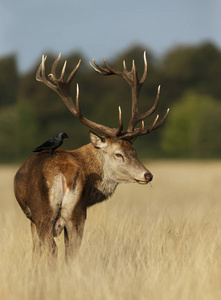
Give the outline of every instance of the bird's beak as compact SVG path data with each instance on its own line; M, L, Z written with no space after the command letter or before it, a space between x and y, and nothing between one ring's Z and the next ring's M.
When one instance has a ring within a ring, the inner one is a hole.
M69 138L67 134L64 135L65 138Z

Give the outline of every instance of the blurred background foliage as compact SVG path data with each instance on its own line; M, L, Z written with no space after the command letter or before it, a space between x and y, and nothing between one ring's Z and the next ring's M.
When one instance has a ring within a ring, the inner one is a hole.
M211 43L206 43L198 45L178 46L159 58L155 57L151 50L147 50L148 70L148 77L141 91L139 108L142 112L150 108L154 102L159 84L161 85L160 104L156 112L162 117L165 113L167 108L170 107L170 113L168 119L162 128L136 140L135 145L140 156L158 158L221 158L221 141L220 137L221 125L221 50ZM60 131L64 131L71 137L62 145L63 149L75 149L89 142L88 129L83 125L70 113L57 94L35 80L35 74L39 64L34 65L30 71L24 74L19 74L15 55L0 58L0 126L1 130L0 137L0 163L22 162L31 155L34 148ZM130 88L122 78L111 76L105 77L95 73L89 66L81 53L76 52L62 58L60 69L64 60L68 61L66 74L70 73L81 57L82 63L72 85L73 99L75 99L76 83L80 84L80 100L83 113L88 119L113 127L118 126L118 105L122 108L124 125L128 123L131 113L131 101ZM114 69L122 70L122 60L126 60L127 68L131 68L132 59L134 58L139 76L143 73L143 52L147 48L141 45L135 45L114 59L107 60ZM53 53L48 53L47 66L48 73L52 63L56 57ZM144 123L151 124L154 116Z

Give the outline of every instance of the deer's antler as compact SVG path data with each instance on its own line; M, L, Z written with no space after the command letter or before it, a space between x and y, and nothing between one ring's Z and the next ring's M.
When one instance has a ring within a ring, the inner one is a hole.
M128 126L127 131L120 134L121 138L126 138L131 140L135 138L140 135L144 135L160 127L165 121L169 112L168 108L164 117L158 122L159 115L157 115L152 125L148 127L144 127L144 120L152 114L156 110L159 103L160 89L159 85L156 99L154 104L147 112L140 114L138 110L138 106L140 90L146 78L147 74L147 69L146 50L144 53L144 71L141 79L139 81L136 69L134 59L132 62L132 67L131 71L128 71L126 65L125 61L123 61L123 71L121 72L115 70L109 66L105 57L104 60L105 67L101 67L93 58L94 65L90 64L93 69L100 74L105 76L110 75L116 75L124 78L129 85L131 89L132 97L132 116ZM142 122L141 128L135 128L139 122Z
M91 121L84 117L81 112L79 100L79 87L77 83L76 96L76 102L74 103L70 91L71 84L76 73L80 65L81 59L66 80L64 78L66 66L66 60L63 66L59 80L56 76L56 69L61 55L59 55L52 65L51 72L48 76L46 76L45 67L46 57L42 55L42 61L36 73L36 80L42 82L57 93L61 97L65 104L74 116L78 118L84 125L105 135L115 139L127 139L131 141L140 135L144 135L160 127L165 121L169 112L169 108L164 117L158 122L159 115L157 115L152 125L148 127L144 127L144 120L156 110L159 102L160 86L158 88L157 96L154 105L147 112L140 114L138 110L139 93L147 75L147 67L146 52L144 52L144 70L142 78L139 81L134 61L132 63L132 70L128 72L125 61L123 61L123 70L122 72L112 69L108 64L105 57L104 60L105 67L100 66L93 58L94 65L90 64L95 71L103 75L117 75L125 79L131 88L132 98L132 116L126 132L122 132L123 128L121 109L119 106L119 124L118 128L111 128ZM140 122L142 122L140 128L136 128L136 125Z
M45 64L47 57L42 56L42 61L36 73L36 80L42 82L57 93L58 93L67 107L75 117L76 117L85 125L92 129L97 131L110 137L115 138L120 134L123 128L122 120L121 115L121 110L119 106L119 128L110 128L106 126L99 124L89 120L82 115L79 102L79 87L77 83L76 96L76 103L74 104L70 91L71 84L74 77L80 65L81 61L80 59L78 63L69 76L67 80L64 80L64 76L67 62L65 61L62 69L61 74L59 79L57 79L56 74L56 70L61 54L59 55L52 65L51 73L47 77L45 71Z

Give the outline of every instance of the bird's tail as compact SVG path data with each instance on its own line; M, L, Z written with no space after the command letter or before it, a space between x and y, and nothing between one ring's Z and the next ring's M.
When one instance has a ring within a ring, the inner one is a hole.
M42 148L40 147L38 147L34 149L33 152L41 152L42 150Z

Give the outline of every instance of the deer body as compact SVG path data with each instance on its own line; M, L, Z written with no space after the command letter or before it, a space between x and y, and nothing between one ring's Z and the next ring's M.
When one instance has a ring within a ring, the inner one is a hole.
M142 164L136 157L136 151L129 142L125 141L114 142L109 138L101 138L106 141L103 143L99 137L91 133L91 143L73 151L69 151L57 150L55 158L50 157L47 152L41 152L30 157L21 167L18 171L15 177L15 195L21 207L26 215L32 222L32 226L35 226L41 243L46 244L49 252L56 252L56 247L53 238L59 235L65 227L67 260L70 253L74 255L76 248L75 242L71 240L73 230L76 231L74 239L78 238L77 248L79 247L83 232L83 228L86 217L86 212L87 208L97 203L108 199L114 192L119 183L133 182L146 183L152 180L152 175ZM70 242L72 242L71 251L68 251ZM70 233L67 229L71 227Z
M153 176L138 159L136 151L132 146L133 141L140 135L144 135L161 126L165 121L169 112L158 122L158 115L151 126L145 127L143 121L156 110L159 100L159 87L155 102L152 108L142 115L138 111L138 100L140 89L143 84L147 74L147 66L146 57L144 52L144 72L140 81L138 78L134 62L132 70L128 71L124 61L123 72L115 71L104 61L106 67L101 67L94 59L95 71L103 75L116 75L125 79L131 88L132 94L132 117L126 132L122 132L123 126L121 115L121 111L119 107L119 128L111 128L93 122L84 117L81 112L79 102L79 90L77 85L76 105L74 105L70 92L70 86L75 74L79 67L80 61L68 78L64 80L66 61L62 70L60 79L56 78L56 69L60 55L54 63L50 74L46 78L45 69L45 60L44 56L36 74L36 79L44 83L53 90L57 92L73 115L79 119L83 124L103 134L101 137L90 130L90 144L73 151L56 150L53 157L49 156L47 151L33 154L21 167L15 176L14 183L15 195L19 204L27 217L31 220L31 225L34 257L41 254L43 247L51 259L56 258L57 248L54 238L64 230L66 260L74 256L80 246L88 207L108 199L114 192L118 184L122 183L135 182L141 184L146 184L152 180ZM135 126L142 121L141 128Z

